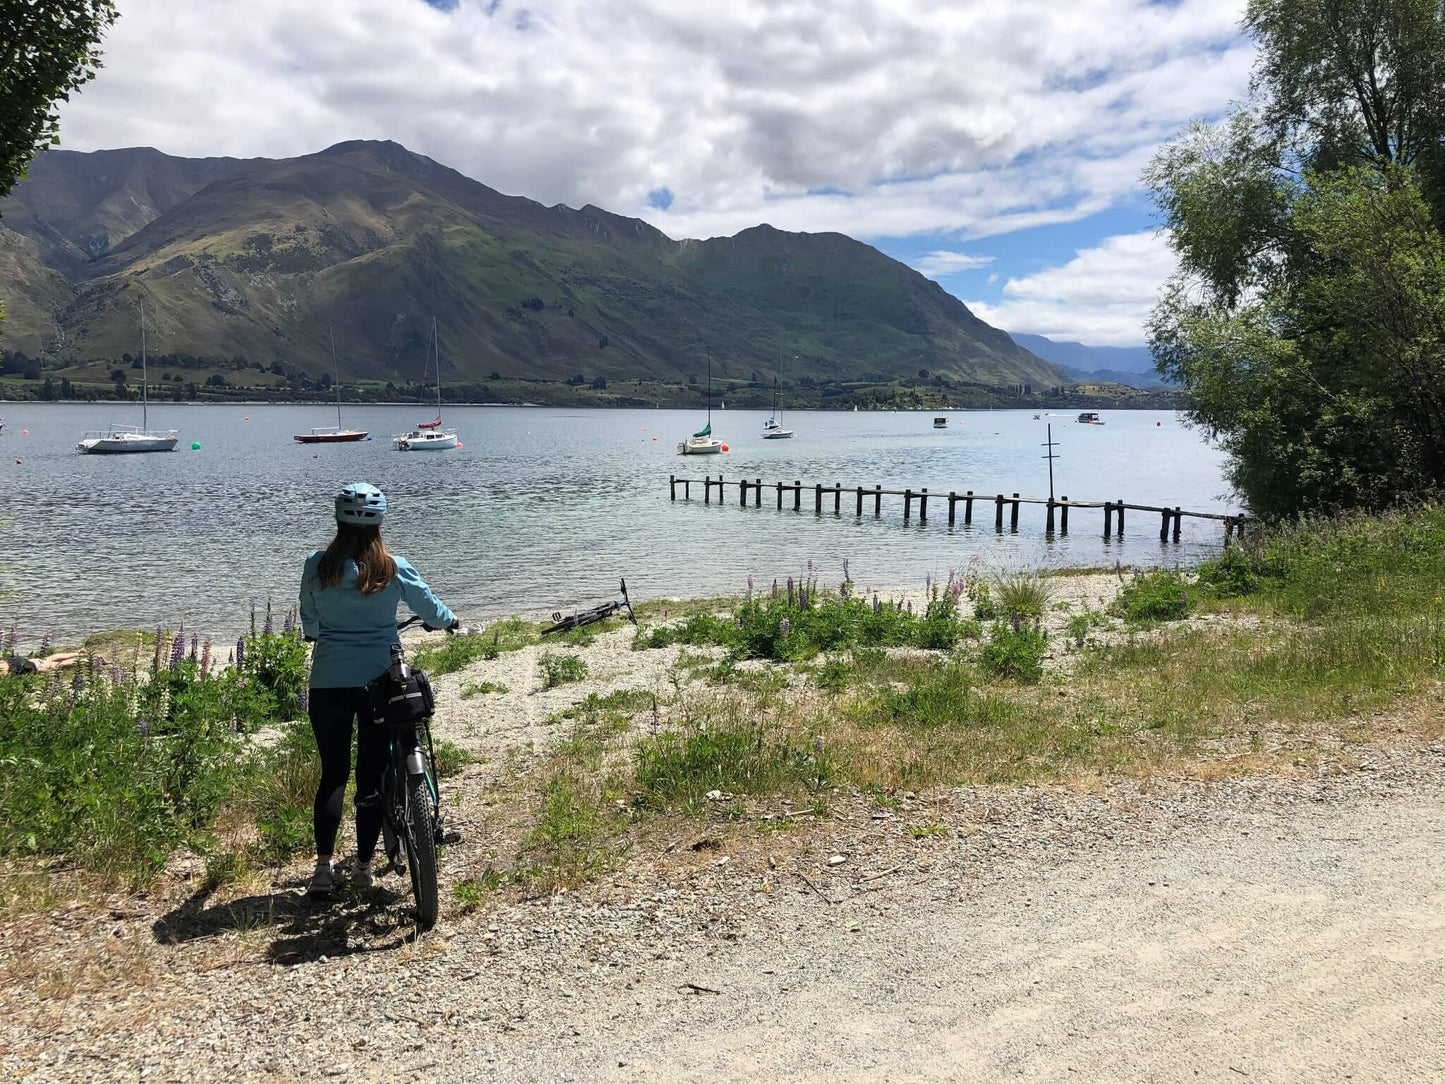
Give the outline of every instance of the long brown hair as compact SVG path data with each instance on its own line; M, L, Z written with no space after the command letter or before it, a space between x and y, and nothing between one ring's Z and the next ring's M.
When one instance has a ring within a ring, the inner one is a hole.
M387 551L381 538L379 525L362 525L338 522L337 534L326 550L318 566L318 577L323 588L340 586L347 560L355 560L358 567L356 587L364 595L371 595L386 588L397 575L396 562Z

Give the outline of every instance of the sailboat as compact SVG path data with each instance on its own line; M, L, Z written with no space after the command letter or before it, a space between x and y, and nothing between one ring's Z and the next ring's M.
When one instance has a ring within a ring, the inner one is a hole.
M433 333L432 352L436 360L437 417L431 423L421 423L411 431L396 436L393 443L399 451L423 450L444 450L457 448L459 444L457 430L442 426L442 404L441 400L439 346L435 317L433 317Z
M304 444L353 442L368 438L368 431L359 431L342 427L341 387L339 380L339 371L330 322L328 320L328 337L330 341L333 364L333 372L337 390L337 427L313 427L308 434L298 434L293 437L294 441Z
M783 439L790 438L794 435L793 431L784 429L780 417L781 412L777 380L775 376L775 382L773 402L773 413L764 424L763 439Z
M140 315L142 347L142 401L143 419L141 427L112 425L108 431L84 433L77 446L77 451L82 454L113 454L173 451L178 440L178 432L173 430L151 432L148 427L148 376L143 299L140 304Z
M679 454L716 454L722 450L722 442L712 437L711 416L711 389L710 360L709 358L707 376L707 423L703 429L697 432L678 445Z

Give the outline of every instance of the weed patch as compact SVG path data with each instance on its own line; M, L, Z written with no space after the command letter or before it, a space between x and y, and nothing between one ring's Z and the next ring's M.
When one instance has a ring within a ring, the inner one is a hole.
M538 669L544 689L553 689L565 684L578 682L586 679L588 672L587 663L579 655L546 653L538 659Z

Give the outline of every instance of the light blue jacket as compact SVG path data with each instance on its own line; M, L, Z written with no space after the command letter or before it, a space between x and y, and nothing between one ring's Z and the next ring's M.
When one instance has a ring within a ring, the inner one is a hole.
M363 686L386 671L390 664L390 646L399 641L396 623L398 606L402 601L430 627L446 627L456 619L452 611L438 600L416 570L404 559L393 554L398 574L387 587L367 597L355 587L358 570L355 561L347 561L340 586L323 588L317 572L324 551L316 551L306 559L300 589L300 614L304 636L316 640L309 683L312 688L343 688Z

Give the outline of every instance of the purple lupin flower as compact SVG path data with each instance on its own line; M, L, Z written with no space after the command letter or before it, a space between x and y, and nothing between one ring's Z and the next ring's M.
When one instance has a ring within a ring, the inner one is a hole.
M229 651L228 655L227 666L234 666L235 658L234 651Z
M297 706L299 711L303 713L307 712L308 698L308 690L304 687L297 692Z
M906 609L909 616L913 616L913 607L911 599L906 602Z
M791 626L788 618L785 617L781 619L779 626L779 637L784 638L789 635Z
M184 657L186 645L184 635L178 633L173 642L170 656L169 669L174 672L179 668L180 663Z
M125 670L119 665L112 665L109 670L109 675L113 684L118 685L122 684L125 679Z
M274 623L273 619L272 606L269 599L266 605L266 611L263 629L263 634L269 636L274 634Z
M52 642L52 638L50 633L46 632L42 638L38 653L38 657L45 657L50 654Z
M787 587L788 607L793 607L795 603L795 587L793 577L789 576L787 579Z
M925 587L926 593L931 591L933 583L931 573L925 575Z
M193 633L191 638L189 652L189 659L193 662L198 662L200 642L198 634Z
M77 666L73 671L71 686L73 695L79 696L84 688L84 684L83 671Z
M654 733L660 728L660 712L655 695L653 701L650 725L651 729Z
M844 558L842 562L843 578L845 582L851 582L851 578L848 559Z
M146 719L140 718L137 722L137 730L141 737L145 737L148 732L148 723Z
M212 644L209 639L204 642L201 655L200 666L202 674L207 674L211 668L212 660Z
M1021 616L1016 613L1012 615L1012 626L1015 634L1019 634L1021 631Z
M754 585L754 579L752 575L747 576L747 583L746 600L749 604L753 601Z
M244 668L245 656L245 641L244 637L239 637L236 646L234 656L234 661L235 667L239 670Z
M287 613L283 623L283 632L288 634L292 632L295 626L296 613L294 608L290 608Z

